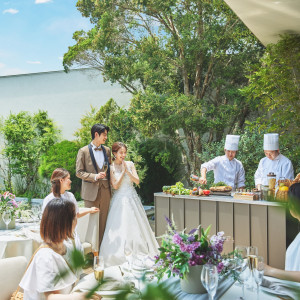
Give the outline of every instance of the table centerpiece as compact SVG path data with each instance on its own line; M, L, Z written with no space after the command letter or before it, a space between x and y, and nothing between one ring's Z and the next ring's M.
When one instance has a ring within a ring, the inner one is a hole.
M2 229L6 229L6 225L2 219L2 214L5 212L9 212L11 216L11 220L9 224L8 225L8 229L12 229L15 228L15 219L18 214L19 214L21 209L24 209L23 205L15 200L16 196L8 191L7 191L2 194L0 194L0 230Z
M159 247L160 254L155 257L155 265L156 275L159 282L166 274L169 278L171 275L180 277L181 289L185 292L195 294L201 294L206 292L206 291L201 282L200 277L203 265L207 263L216 265L219 273L221 272L224 266L222 260L222 255L224 240L225 242L224 232L218 232L217 234L210 237L208 236L211 226L204 230L201 225L187 233L183 230L182 232L177 231L174 221L167 218L166 219L168 223L167 232L162 237L162 243L160 249Z

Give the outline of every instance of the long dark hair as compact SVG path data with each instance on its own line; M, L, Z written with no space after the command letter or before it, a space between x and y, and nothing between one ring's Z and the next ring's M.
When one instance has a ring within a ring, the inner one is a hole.
M53 192L54 196L59 198L61 196L60 192L61 186L60 179L62 179L66 178L69 174L69 173L66 169L62 168L58 168L54 170L51 177L51 183L52 187L51 191Z

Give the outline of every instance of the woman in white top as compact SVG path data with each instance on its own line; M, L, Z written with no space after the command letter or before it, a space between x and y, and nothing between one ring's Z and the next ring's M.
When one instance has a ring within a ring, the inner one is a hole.
M264 274L268 276L275 277L280 279L293 281L300 282L300 232L298 234L292 243L291 243L286 252L285 270L276 269L267 265L265 266L265 270ZM290 187L289 192L289 208L292 216L300 221L300 183L295 183Z
M76 210L77 218L79 218L89 213L94 213L99 212L99 209L95 207L90 208L86 208L83 212L80 213L78 207L77 202L73 193L67 191L71 189L71 185L72 181L70 179L70 175L68 171L66 169L62 168L58 168L53 171L50 181L52 186L51 191L51 193L47 196L46 196L43 202L42 211L43 212L45 208L49 201L56 197L61 198L65 200L68 200L74 203Z
M71 189L71 185L70 174L66 169L62 168L58 168L53 171L50 181L52 186L52 192L47 196L45 198L43 202L42 213L49 202L54 198L59 198L70 201L74 203L76 212L77 218L83 217L85 215L89 213L94 213L99 212L99 209L95 207L90 208L86 208L83 212L79 212L79 209L74 194L67 191ZM77 249L83 251L80 240L75 227L74 236L75 244Z
M37 251L27 269L20 283L20 287L24 289L24 300L38 300L43 299L50 300L61 299L84 300L86 294L82 293L70 293L77 278L70 267L70 263L65 256L68 250L65 241L72 238L75 227L77 223L76 213L74 204L70 201L66 201L62 199L53 199L47 205L43 214L40 227L40 235L44 242L41 249ZM59 277L63 272L66 276Z
M112 145L112 152L114 156L114 161L111 166L110 173L111 182L114 189L112 200L111 198L110 208L107 220L106 227L100 249L100 255L104 257L105 267L119 265L126 261L124 250L125 243L130 247L132 252L136 254L144 254L153 257L158 254L158 250L159 246L156 240L147 218L146 214L140 199L132 183L139 184L139 178L133 162L125 160L127 149L126 145L120 142L117 142Z

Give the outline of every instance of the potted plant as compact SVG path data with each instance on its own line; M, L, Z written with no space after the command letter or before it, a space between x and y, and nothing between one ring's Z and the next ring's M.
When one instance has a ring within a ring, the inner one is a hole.
M211 225L205 230L199 226L188 233L184 230L180 232L176 231L175 223L167 218L168 226L167 233L162 236L162 243L159 249L160 253L155 259L156 275L160 281L166 273L169 278L171 275L175 276L179 276L181 280L181 287L184 292L201 294L206 292L205 288L201 285L200 275L204 264L208 263L216 265L219 273L221 272L224 266L222 260L222 255L224 240L225 242L224 232L219 232L215 235L209 238L208 234L210 230Z

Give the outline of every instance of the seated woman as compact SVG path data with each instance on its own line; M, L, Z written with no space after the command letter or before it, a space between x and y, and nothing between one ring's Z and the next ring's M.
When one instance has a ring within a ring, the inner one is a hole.
M83 217L85 215L89 213L94 213L99 212L99 209L95 207L90 208L86 208L83 212L80 213L74 194L67 191L71 189L71 185L70 174L66 169L62 168L58 168L53 171L50 181L52 186L51 193L43 199L42 213L49 202L54 198L61 198L62 200L66 200L70 201L74 203L76 212L77 218ZM77 249L82 250L80 239L75 228L74 236L75 244Z
M85 299L85 293L78 293L68 294L70 293L77 278L69 265L69 263L65 257L69 244L64 242L68 239L73 237L73 233L77 222L75 206L72 202L59 199L52 199L47 205L43 214L40 226L40 235L44 242L42 246L37 251L27 269L20 283L20 287L24 289L24 300L34 300L45 299L49 300L62 299L72 299L81 300ZM58 277L62 272L66 272L66 276Z
M292 243L291 243L286 252L285 270L276 269L267 265L266 264L264 274L268 276L274 277L285 280L300 282L300 231ZM300 183L295 183L290 187L289 192L289 206L290 212L292 216L300 221Z

